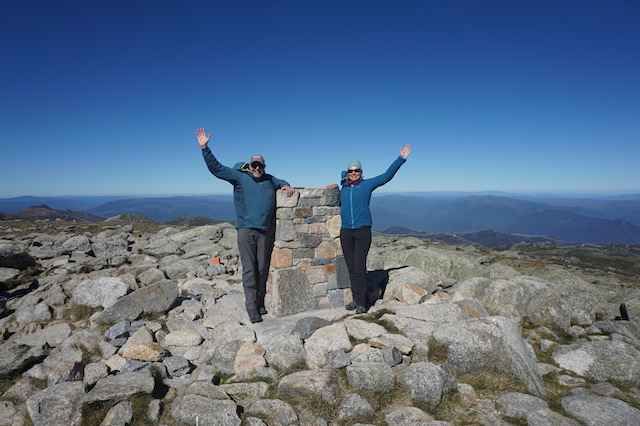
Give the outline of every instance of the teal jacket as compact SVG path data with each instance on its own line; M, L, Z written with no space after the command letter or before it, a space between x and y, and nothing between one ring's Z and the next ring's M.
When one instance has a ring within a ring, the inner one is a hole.
M391 165L385 173L370 179L363 179L352 186L348 184L346 171L342 171L342 176L340 194L340 208L342 223L341 228L352 229L363 227L372 227L372 220L369 205L372 193L377 188L389 182L402 165L407 160L399 156Z
M218 178L227 181L233 185L234 203L236 214L236 228L253 228L267 231L273 229L275 224L275 192L289 183L266 173L259 179L254 178L246 163L238 163L232 168L223 165L217 160L208 147L201 150L205 161L211 173Z

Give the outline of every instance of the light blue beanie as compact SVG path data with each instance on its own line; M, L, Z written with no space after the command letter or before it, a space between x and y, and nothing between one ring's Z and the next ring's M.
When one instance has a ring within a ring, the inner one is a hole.
M359 160L356 159L352 159L349 163L347 169L348 171L351 167L355 166L361 170L362 170L361 164Z

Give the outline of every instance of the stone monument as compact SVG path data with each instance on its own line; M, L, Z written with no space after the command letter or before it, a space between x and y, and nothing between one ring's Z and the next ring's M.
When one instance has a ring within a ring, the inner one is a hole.
M315 309L340 308L352 300L347 266L342 255L339 236L341 224L338 189L313 189L297 188L290 198L278 190L276 204L276 226L275 245L271 261L271 312L275 315L287 315Z

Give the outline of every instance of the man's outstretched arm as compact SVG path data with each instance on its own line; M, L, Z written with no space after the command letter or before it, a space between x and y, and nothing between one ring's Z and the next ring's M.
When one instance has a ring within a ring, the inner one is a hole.
M201 128L196 131L197 140L202 150L203 156L210 172L215 176L234 184L238 181L238 174L241 173L221 164L218 161L212 153L208 146L212 134L207 135L205 129Z

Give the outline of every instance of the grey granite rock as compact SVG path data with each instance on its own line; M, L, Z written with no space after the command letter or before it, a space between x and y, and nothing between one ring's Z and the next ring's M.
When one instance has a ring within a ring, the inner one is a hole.
M419 362L410 365L406 368L399 371L399 379L400 379L412 398L432 405L437 405L445 394L457 391L457 382L455 374L450 367L444 367L439 365L423 362Z
M101 278L85 280L76 285L73 290L73 299L76 303L93 307L97 307L101 306L105 308L114 304L118 299L126 294L129 286L120 278L116 277L101 277Z
M100 426L126 426L130 424L133 418L133 414L132 403L128 399L117 404L110 409L107 413Z
M307 363L310 368L323 368L327 362L327 355L331 352L337 350L350 350L352 346L344 324L338 323L318 329L305 342L304 346Z
M326 326L331 325L331 322L324 319L312 316L311 316L300 319L296 324L290 334L298 334L301 339L305 340L309 338L315 331L321 328Z
M357 390L379 392L387 392L392 389L395 384L395 376L393 370L387 365L383 363L371 363L353 363L346 367L347 379L350 386Z
M277 334L265 344L265 348L266 352L265 357L269 365L282 370L286 370L300 364L305 362L305 354L303 345L300 337L296 334Z
M45 357L45 353L41 347L32 347L28 345L11 342L0 345L0 378L3 378L12 375L16 373L20 373L43 360Z
M447 347L447 362L456 370L462 372L470 372L485 368L493 368L521 381L527 388L531 392L538 396L543 397L546 393L544 385L531 350L521 337L517 328L512 321L504 317L489 317L487 318L476 318L449 324L442 324L433 335L434 339Z
M292 407L287 403L283 401L275 399L263 399L252 404L246 412L249 414L265 416L273 422L272 424L285 426L297 424L298 420L298 417Z
M33 333L28 334L18 339L16 343L24 344L35 347L40 347L46 344L52 347L59 345L69 337L72 330L68 323L58 323L44 328Z
M337 420L351 419L356 418L364 420L373 418L375 416L375 412L370 404L362 397L358 394L347 394L341 401L338 412Z
M553 358L559 367L599 381L614 381L629 384L636 387L640 386L640 351L631 345L620 341L593 341L558 347L553 353Z
M334 388L335 382L334 374L332 370L305 370L290 374L282 378L278 385L278 393L289 394L301 397L307 397L313 395L319 397L328 404L335 404L337 396L337 389Z
M125 320L131 321L136 319L144 312L164 312L173 306L178 296L178 289L176 283L167 280L141 288L121 298L115 303L104 310L94 321L104 324L115 323Z
M19 270L23 270L36 264L36 262L34 258L14 243L0 242L0 267L10 268L14 268Z
M498 398L496 402L502 414L508 416L518 418L526 418L529 413L535 412L540 410L549 409L548 404L543 400L534 396L515 392L502 395Z
M188 360L181 356L170 356L163 360L162 362L165 366L169 375L173 377L179 377L184 375L190 373L193 368L191 364Z
M85 395L85 384L82 382L65 382L47 388L31 396L26 403L27 409L34 426L47 425L79 425L81 418L81 412L79 403Z
M271 275L271 279L273 283L272 306L275 315L287 315L312 310L315 306L315 301L311 285L308 280L307 275L298 267L276 269Z
M241 421L237 414L237 407L236 403L230 400L225 400L211 399L198 395L186 395L181 397L177 397L171 405L171 416L177 421L189 425L198 425L239 426Z
M119 374L115 376L108 376L98 381L93 389L82 398L83 403L89 403L97 401L107 401L123 399L135 394L140 393L151 394L155 387L155 382L152 376L147 372L131 372L129 373Z
M131 323L127 320L123 320L115 324L108 329L103 335L111 340L116 339L120 337L128 337L130 332L131 327Z
M386 422L390 425L406 425L418 423L427 423L434 420L433 417L416 407L409 406L407 407L403 407L393 411L385 416Z
M561 405L566 411L580 421L589 426L634 425L640 424L640 411L617 399L584 395L574 395L561 398Z

